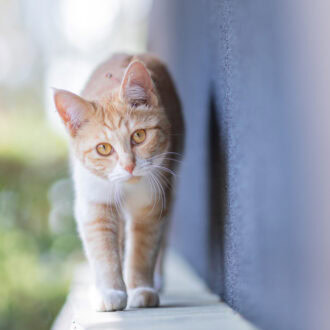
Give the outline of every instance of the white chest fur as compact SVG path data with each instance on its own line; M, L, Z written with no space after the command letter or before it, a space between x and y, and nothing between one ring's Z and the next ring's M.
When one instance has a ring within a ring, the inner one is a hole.
M79 161L75 160L73 162L73 172L75 191L75 210L76 218L83 220L88 212L87 208L89 203L112 204L116 201L128 203L131 209L137 208L149 205L152 203L154 198L152 188L146 179L142 178L134 183L126 182L115 184L102 179L93 174L81 165Z

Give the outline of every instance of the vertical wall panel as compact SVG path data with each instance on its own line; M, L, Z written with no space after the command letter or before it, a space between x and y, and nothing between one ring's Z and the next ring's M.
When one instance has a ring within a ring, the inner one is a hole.
M329 304L329 245L327 241L330 213L327 198L329 190L329 111L330 107L329 78L329 4L322 0L317 0L312 4L306 0L283 1L204 0L156 0L153 7L150 34L150 47L167 61L174 76L183 102L187 129L186 156L183 165L174 216L173 243L186 257L208 283L210 287L247 318L264 329L296 329L327 328L329 317L326 311Z

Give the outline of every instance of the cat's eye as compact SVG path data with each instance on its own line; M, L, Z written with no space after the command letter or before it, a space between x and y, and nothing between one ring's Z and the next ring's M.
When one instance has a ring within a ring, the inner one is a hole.
M108 143L101 143L96 146L96 148L97 152L102 156L106 156L110 155L113 150L112 146Z
M132 143L135 144L139 144L143 142L145 140L146 136L146 131L144 129L140 129L136 131L132 134Z

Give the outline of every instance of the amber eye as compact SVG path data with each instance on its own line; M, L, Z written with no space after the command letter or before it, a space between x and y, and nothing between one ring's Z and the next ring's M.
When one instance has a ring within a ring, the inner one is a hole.
M108 143L101 143L96 146L96 148L97 152L101 155L103 156L107 156L110 155L113 149L111 145Z
M133 144L139 144L143 142L145 140L146 136L146 131L144 129L140 129L136 131L135 131L132 136L132 140Z

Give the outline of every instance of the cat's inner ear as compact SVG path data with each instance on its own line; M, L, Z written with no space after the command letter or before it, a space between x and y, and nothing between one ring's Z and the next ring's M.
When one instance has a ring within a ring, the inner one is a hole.
M143 104L152 106L157 104L157 98L154 92L154 88L152 80L150 75L145 66L142 62L136 60L131 62L126 71L123 78L120 89L120 96L123 101L133 106L138 106Z
M63 90L54 89L54 100L56 108L65 125L69 130L72 136L76 135L77 131L83 123L87 121L90 114L92 110L92 105L87 101L75 94L67 91Z

